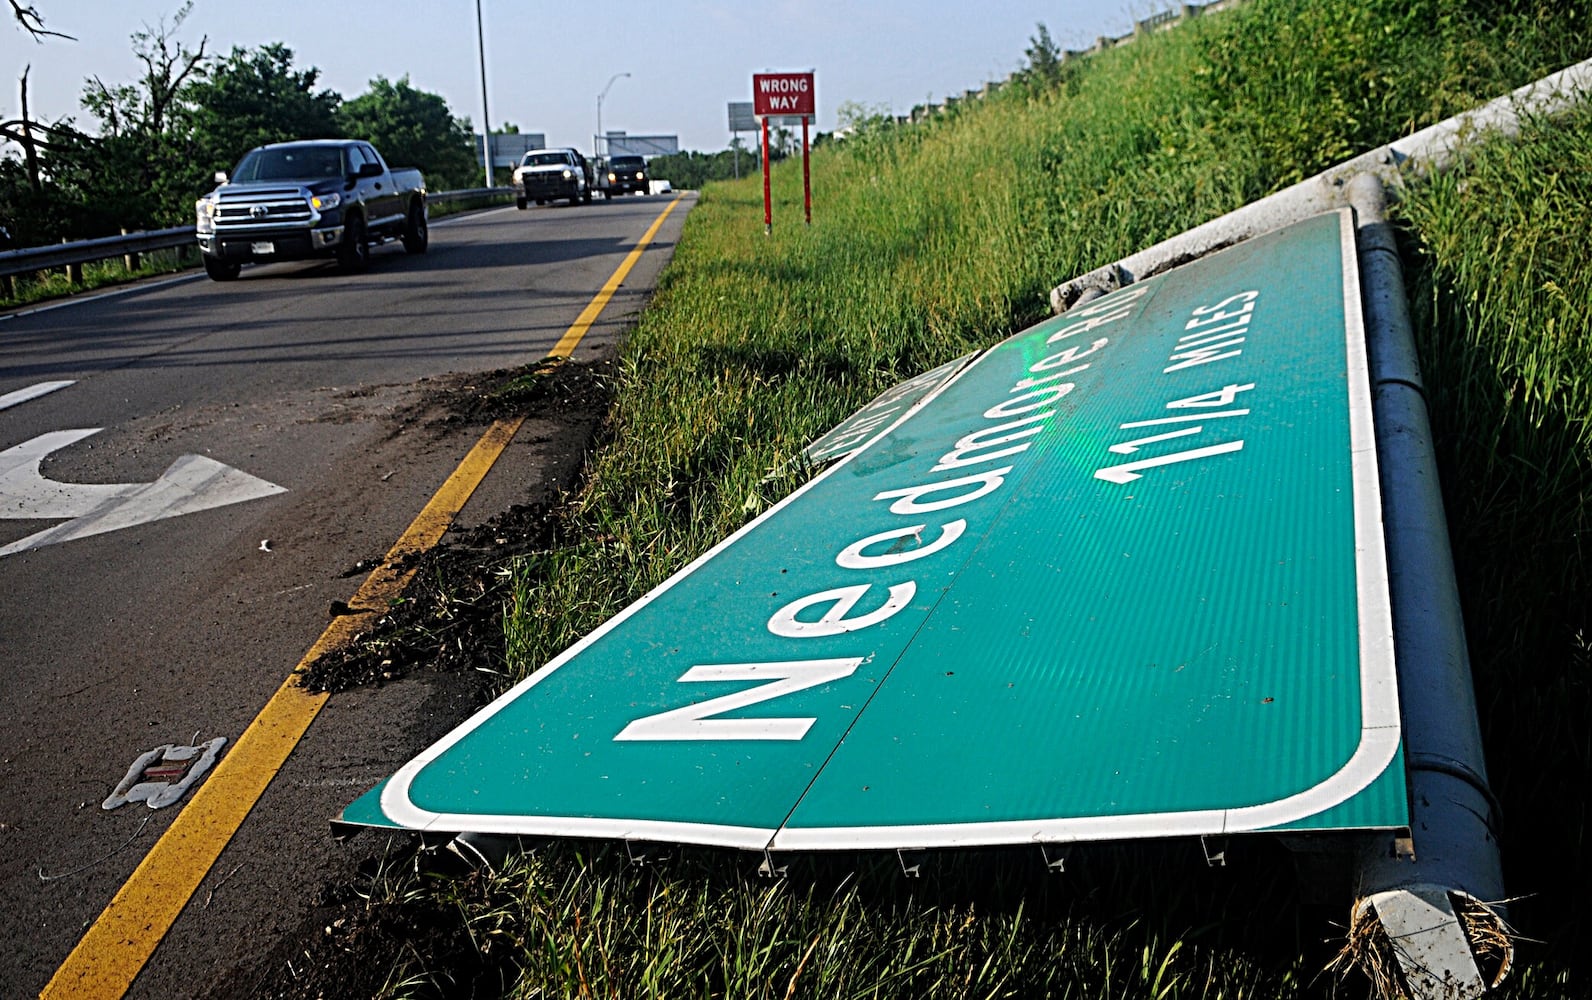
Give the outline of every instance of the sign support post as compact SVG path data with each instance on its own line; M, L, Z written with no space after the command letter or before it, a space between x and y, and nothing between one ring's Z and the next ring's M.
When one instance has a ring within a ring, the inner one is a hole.
M812 218L812 208L810 174L810 155L809 134L810 116L802 116L803 163L803 179L805 223L810 227Z
M761 125L761 156L763 175L763 191L765 215L765 235L771 234L772 223L770 170L769 155L769 119L765 116L760 119Z

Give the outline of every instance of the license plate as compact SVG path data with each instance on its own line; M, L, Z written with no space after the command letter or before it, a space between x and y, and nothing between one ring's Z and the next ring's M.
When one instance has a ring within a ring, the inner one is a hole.
M275 249L274 243L267 241L262 242L252 242L251 249L254 254L273 254Z

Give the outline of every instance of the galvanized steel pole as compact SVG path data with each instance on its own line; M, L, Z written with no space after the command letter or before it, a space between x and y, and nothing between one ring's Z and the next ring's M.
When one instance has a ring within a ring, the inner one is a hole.
M483 151L485 187L489 189L494 186L493 170L490 137L491 133L488 106L488 94L484 46L484 31L480 0L476 0L476 8L478 27L478 47L482 92L483 122Z
M769 122L768 117L761 117L761 152L763 175L763 187L765 218L765 235L771 234L772 222L770 170L769 155Z
M612 76L597 97L597 133L594 139L593 156L607 156L609 151L602 125L602 106L608 92L615 81L622 77L627 78L632 75L628 72L619 72Z
M1411 990L1418 997L1468 998L1481 995L1489 986L1475 960L1468 930L1454 906L1472 907L1472 919L1490 919L1505 896L1497 838L1497 805L1488 785L1460 604L1422 382L1396 243L1385 213L1385 191L1378 177L1362 173L1347 185L1357 219L1362 295L1367 334L1405 750L1412 808L1413 854L1384 849L1368 850L1358 863L1356 917L1362 920L1372 909L1389 937Z

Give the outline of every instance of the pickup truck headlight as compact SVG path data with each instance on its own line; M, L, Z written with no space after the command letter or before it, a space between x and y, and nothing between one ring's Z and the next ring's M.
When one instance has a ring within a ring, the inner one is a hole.
M566 168L563 172L564 179L569 179L573 177L573 172Z
M338 207L342 201L339 193L334 192L329 194L313 195L310 200L312 206L315 210L323 212Z
M607 176L609 181L612 182L616 181L617 178L615 172L609 172Z
M200 199L196 202L196 229L199 234L209 235L215 233L215 216L218 210L217 202L207 197Z

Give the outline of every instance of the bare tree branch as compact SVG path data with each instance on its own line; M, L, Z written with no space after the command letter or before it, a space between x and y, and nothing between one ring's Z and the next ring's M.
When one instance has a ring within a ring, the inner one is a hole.
M41 42L47 37L52 37L76 41L74 37L63 33L45 29L43 17L32 5L24 6L22 0L9 0L15 19L20 27L31 35L36 41Z

